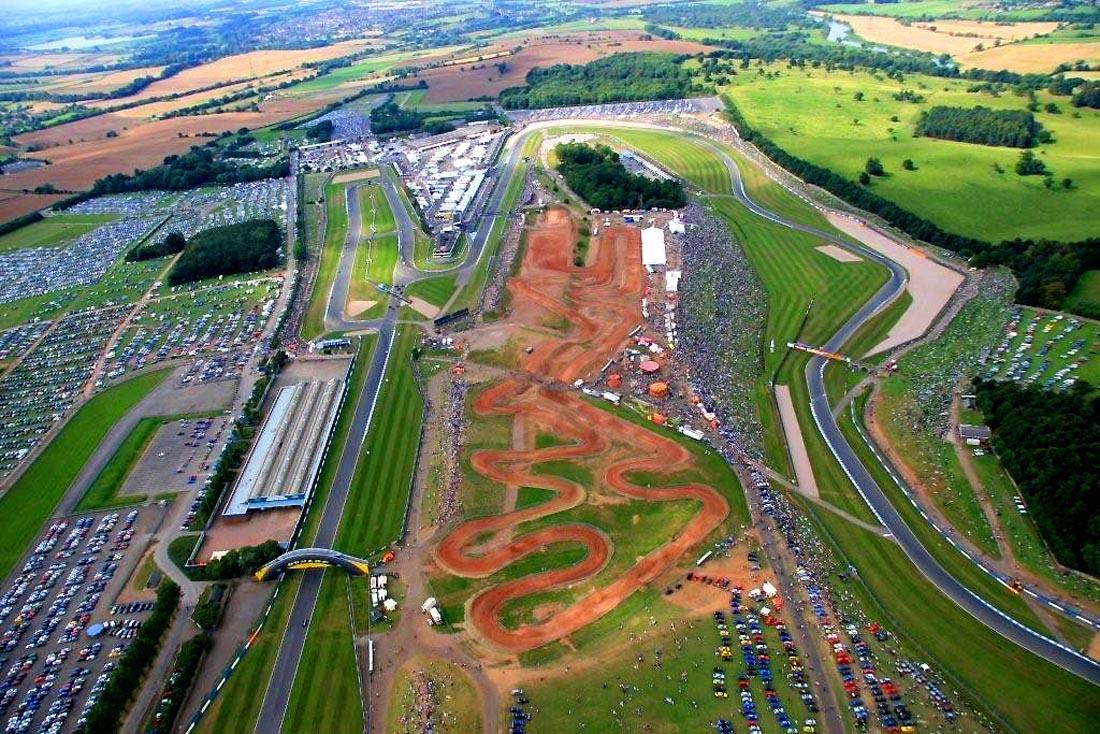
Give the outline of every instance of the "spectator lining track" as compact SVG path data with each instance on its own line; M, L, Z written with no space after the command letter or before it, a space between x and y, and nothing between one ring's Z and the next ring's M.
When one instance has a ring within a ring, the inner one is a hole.
M514 652L535 648L570 634L612 610L628 596L672 567L686 552L706 538L729 514L728 502L718 491L701 483L651 489L631 483L626 475L637 471L664 474L691 468L692 454L680 444L590 404L560 384L594 372L621 347L638 321L639 303L643 288L639 229L612 226L594 241L588 267L572 265L573 225L565 211L552 208L528 233L528 246L520 275L509 283L514 302L513 319L527 326L537 325L549 312L570 321L568 337L545 339L522 362L523 375L506 378L485 390L473 404L477 415L521 415L526 422L569 442L537 450L479 450L470 457L474 470L498 483L547 489L557 495L548 501L506 514L476 518L460 525L439 544L435 557L451 573L472 577L488 576L552 543L573 542L587 546L587 556L579 563L492 586L471 599L468 616L474 629L494 646ZM612 542L602 531L590 525L566 523L524 534L505 542L494 537L482 545L485 536L503 536L517 525L573 508L587 499L584 486L559 476L534 474L533 465L556 460L586 460L599 465L594 473L606 487L632 500L657 501L695 500L702 506L673 539L642 557L624 575L599 588L543 622L510 630L500 625L501 612L508 601L590 578L602 570L612 555Z

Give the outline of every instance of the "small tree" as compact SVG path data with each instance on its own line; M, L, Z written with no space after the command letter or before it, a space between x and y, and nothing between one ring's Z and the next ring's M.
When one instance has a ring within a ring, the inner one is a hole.
M885 171L881 160L875 157L869 157L865 165L865 172L874 176L880 176L884 175Z
M911 159L904 159L902 165L903 169L909 171L913 171L917 169L914 163Z
M1015 166L1016 173L1021 176L1036 175L1041 175L1047 172L1045 163L1037 158L1031 150L1023 150Z
M864 99L864 93L861 91L856 91L853 96L855 101L863 101Z
M859 175L859 184L866 185L870 184L871 179L869 174L865 171L861 171Z
M1061 184L1062 188L1066 190L1071 189L1073 184L1072 179L1067 177L1062 179Z

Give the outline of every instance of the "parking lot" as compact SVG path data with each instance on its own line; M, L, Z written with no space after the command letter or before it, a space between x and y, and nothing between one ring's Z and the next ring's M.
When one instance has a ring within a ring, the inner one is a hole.
M1093 382L1100 376L1100 363L1095 360L1100 341L1100 326L1063 314L1047 314L1015 306L1000 343L985 363L983 376L989 379L1010 380L1047 389L1068 390L1076 382L1083 379Z
M209 418L178 419L160 427L142 456L134 466L121 488L120 495L145 495L185 491L203 486L212 469L212 465L228 438L230 421L226 415Z
M0 478L9 475L53 425L65 415L86 384L96 360L128 308L123 306L76 313L61 319L33 350L0 381Z
M50 522L19 569L5 582L0 599L0 720L4 732L72 732L90 708L151 607L155 592L151 589L136 601L116 608L114 601L130 578L164 509L146 508L74 516Z

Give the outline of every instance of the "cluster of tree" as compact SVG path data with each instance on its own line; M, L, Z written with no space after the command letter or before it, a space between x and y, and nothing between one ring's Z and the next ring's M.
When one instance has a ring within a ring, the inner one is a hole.
M716 28L734 25L760 29L770 29L783 30L789 27L813 27L821 24L795 4L774 4L750 1L727 4L681 4L650 7L644 11L645 20L655 23L696 28Z
M327 142L331 140L334 132L334 124L331 119L327 119L312 125L306 128L306 138L310 141L316 143L323 142Z
M680 208L686 204L686 198L680 183L674 180L657 181L643 176L629 173L622 164L617 153L603 145L592 146L581 143L566 143L556 146L555 152L559 160L558 169L571 189L592 207L604 210L663 208Z
M1021 151L1020 156L1015 166L1016 173L1021 176L1036 175L1042 175L1048 172L1045 163L1036 157L1033 152L1029 150Z
M182 234L176 231L171 231L165 239L158 242L149 242L137 245L126 253L125 262L137 262L169 256L181 252L186 245L186 241Z
M1088 107L1094 109L1100 109L1100 82L1092 81L1083 85L1079 91L1074 94L1071 102L1074 107Z
M969 108L941 106L937 105L921 112L915 128L915 135L948 140L995 146L1026 148L1050 141L1050 135L1034 117L1031 112L1024 110L996 110L981 106Z
M911 89L905 89L892 95L895 100L910 102L918 104L924 101L925 97Z
M204 569L204 578L210 580L225 580L237 578L254 572L262 566L282 554L284 549L276 540L268 540L261 544L232 550L220 558L209 562Z
M211 184L224 185L273 178L286 177L289 173L289 164L285 159L266 166L245 166L220 160L214 149L195 146L187 154L166 156L162 165L148 170L136 170L132 175L113 174L97 180L89 193L89 198L102 195L147 190L183 190Z
M404 109L391 100L371 110L371 131L377 135L390 135L408 133L423 132L434 135L454 130L453 120L461 120L468 122L496 119L498 114L487 106L477 110L459 111L442 111L424 112Z
M21 228L42 220L44 218L38 211L34 211L27 214L11 219L0 224L0 237Z
M527 109L629 101L672 99L689 96L699 91L692 83L692 74L681 66L686 57L665 53L646 53L615 54L581 65L559 64L544 68L534 67L526 76L527 86L504 89L499 96L500 102L506 109Z
M146 672L157 656L161 641L171 622L179 602L180 588L173 582L165 578L160 584L152 611L129 644L95 703L87 715L83 731L111 734L119 730L122 717L135 693L140 689Z
M1014 383L980 382L975 386L980 407L993 431L993 445L1004 465L1019 486L1039 533L1060 563L1094 575L1100 574L1100 475L1096 471L1096 453L1100 444L1100 396L1086 383L1077 383L1069 393L1054 393L1033 386L1025 387Z
M659 37L668 40L678 40L681 38L680 34L672 30L656 24L648 23L644 27L645 33L652 37Z
M167 282L172 286L218 276L267 270L279 264L283 237L280 227L273 219L257 219L205 230L195 235L187 242L180 257L167 276Z
M1015 298L1018 302L1057 309L1085 270L1100 268L1100 238L1068 243L1043 240L1016 240L993 243L945 231L937 225L831 170L793 156L748 124L736 105L726 96L726 116L737 128L741 136L778 164L809 183L827 190L858 208L868 211L915 238L957 253L966 258L976 267L1004 265L1014 270L1021 284Z

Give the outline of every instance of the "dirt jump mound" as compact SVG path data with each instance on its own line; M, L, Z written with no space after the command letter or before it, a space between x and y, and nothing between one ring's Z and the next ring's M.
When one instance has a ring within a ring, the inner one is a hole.
M681 444L593 405L560 384L596 371L622 347L637 324L643 283L639 231L631 227L609 227L593 242L587 265L574 265L575 228L566 211L550 208L528 232L528 246L519 275L508 284L513 294L513 318L533 326L551 315L569 324L565 337L548 337L522 359L522 373L488 386L476 399L472 409L479 416L511 416L562 440L558 445L531 450L499 449L475 451L470 458L473 470L500 484L546 489L554 494L545 502L499 515L475 518L459 525L435 548L436 561L449 572L466 577L486 577L554 543L580 543L587 555L577 563L494 585L476 595L469 603L469 620L473 629L491 645L512 652L528 650L567 636L611 611L627 597L666 571L721 524L730 511L726 499L714 488L697 482L656 488L637 485L629 479L636 471L661 476L693 467L693 455ZM551 461L582 461L594 468L597 486L628 499L653 502L694 501L699 509L669 541L639 558L623 575L595 589L543 621L508 630L500 621L505 606L512 600L583 581L599 574L613 555L612 541L601 529L582 523L564 523L517 534L517 526L569 510L587 500L589 489L565 477L534 472L534 466Z

